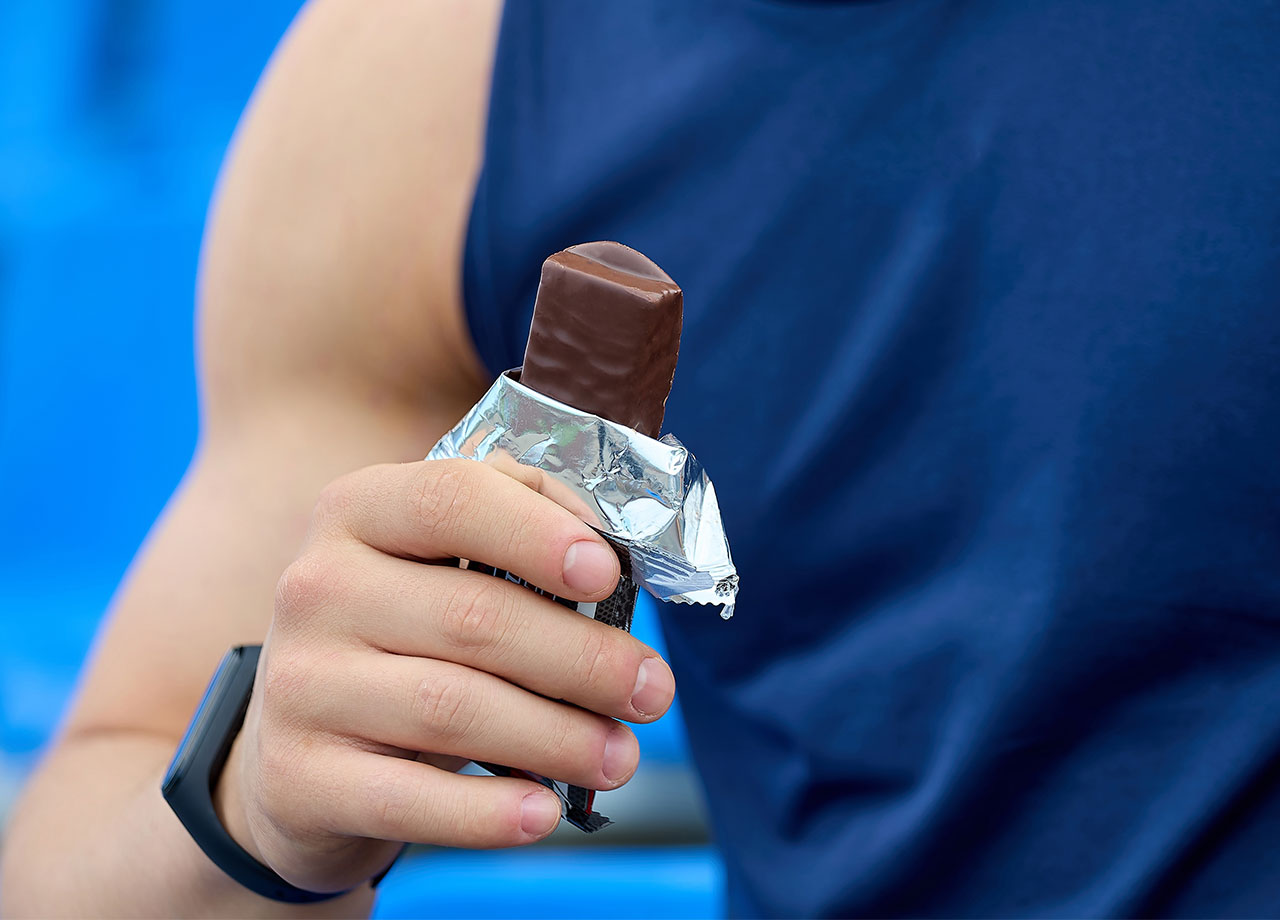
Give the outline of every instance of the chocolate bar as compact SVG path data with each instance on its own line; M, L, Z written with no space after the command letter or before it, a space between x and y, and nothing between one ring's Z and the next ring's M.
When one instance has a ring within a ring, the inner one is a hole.
M659 435L677 361L682 323L682 291L667 274L641 253L615 242L594 242L574 246L550 256L544 263L519 383L559 402L655 438ZM621 574L617 588L606 600L581 606L557 597L550 598L607 624L629 632L639 591L632 577L630 553L623 543L610 539L620 558ZM594 810L595 791L568 785L562 794L552 780L499 765L480 764L498 775L520 775L541 782L561 794L567 822L591 834L612 822ZM471 568L499 577L514 578L504 571L472 563Z
M659 434L677 362L682 324L682 291L664 271L641 253L615 242L592 242L571 247L548 258L543 264L520 382L565 404L656 438Z

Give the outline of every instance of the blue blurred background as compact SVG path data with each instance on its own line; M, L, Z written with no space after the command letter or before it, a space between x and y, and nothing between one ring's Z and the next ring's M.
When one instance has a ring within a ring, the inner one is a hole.
M116 582L189 461L196 433L192 336L193 290L203 216L223 153L259 72L300 4L295 0L5 0L0 3L0 481L6 491L0 543L0 826L68 700L77 671ZM539 848L503 853L416 852L401 862L382 887L381 916L560 917L712 916L721 912L722 869L707 841L696 784L688 765L678 713L640 731L645 764L630 786L602 798L602 808L619 822L590 841L564 828ZM637 617L637 634L660 648L653 612L646 606Z

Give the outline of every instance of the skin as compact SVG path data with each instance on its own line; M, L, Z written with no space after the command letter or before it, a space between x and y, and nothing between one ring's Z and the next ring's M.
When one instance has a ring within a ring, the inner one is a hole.
M0 891L6 915L345 916L367 913L374 899L368 884L406 841L465 847L513 847L543 838L555 827L559 809L549 791L526 780L456 775L470 758L501 762L597 789L615 789L635 773L639 748L624 721L648 722L666 712L675 690L670 670L652 648L506 582L439 563L457 556L504 567L557 594L588 602L608 596L618 577L617 558L535 473L519 466L418 460L485 390L488 381L466 332L459 295L463 231L480 153L498 2L438 0L430 4L314 0L279 49L249 108L226 166L207 233L200 287L201 440L190 469L121 587L66 723L23 797L8 833ZM204 858L160 797L160 780L220 655L232 644L265 643L249 712L215 794L220 816L239 844L297 886L352 893L321 905L297 906L263 900L236 885Z

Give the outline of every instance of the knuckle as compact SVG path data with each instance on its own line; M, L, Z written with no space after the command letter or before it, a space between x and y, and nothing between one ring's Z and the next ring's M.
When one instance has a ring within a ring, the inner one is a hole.
M623 705L629 700L635 679L635 668L631 670L630 676L626 674L629 657L619 647L612 636L600 629L590 629L581 647L575 670L581 677L583 686L595 696L612 703Z
M296 791L307 786L307 759L305 747L299 740L279 735L273 738L265 740L261 747L257 764L260 795L259 808L266 819L278 828L294 828L301 823L296 800Z
M503 509L504 520L494 530L498 532L495 537L508 559L522 559L530 571L532 577L537 577L541 587L552 587L562 580L561 565L563 551L562 534L555 517L556 509L539 506L543 499L534 498ZM559 553L553 553L552 547L561 546Z
M447 532L454 526L465 508L470 504L472 495L472 461L458 460L423 462L418 473L411 493L415 518L425 534L431 536Z
M469 680L461 674L436 674L421 680L415 690L413 704L414 723L418 726L437 744L454 745L467 737L475 721L474 691Z
M452 797L442 809L450 825L457 827L466 828L483 839L492 833L494 820L490 808L492 803L486 800L486 796L477 794L474 785L467 794Z
M504 623L507 617L504 586L495 579L475 577L462 579L442 609L441 618L441 630L448 641L456 648L470 650L489 647L500 641L505 630Z
M305 697L311 682L310 670L299 656L273 651L262 670L260 688L264 710L274 713L291 712L298 709L300 701Z
M605 737L603 732L582 724L582 714L566 709L555 720L555 724L548 727L544 734L547 754L553 762L565 769L580 773L593 773L592 760L593 751L603 752Z
M383 827L402 840L420 839L432 813L431 796L424 782L403 782L385 772L371 775L364 787L370 803Z
M327 555L311 552L299 557L285 569L277 583L275 595L275 612L278 620L290 621L305 618L338 602L345 594L347 589L345 568Z
M346 519L358 493L357 484L358 473L350 473L328 483L320 492L313 511L313 520L321 526Z
M495 538L500 540L506 556L513 559L533 560L545 555L548 545L554 541L555 532L548 524L546 510L537 504L538 500L531 491L526 498L532 499L513 504L503 510L504 520Z

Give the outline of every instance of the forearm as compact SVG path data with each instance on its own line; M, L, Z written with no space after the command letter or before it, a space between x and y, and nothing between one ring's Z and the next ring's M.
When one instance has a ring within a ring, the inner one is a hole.
M215 867L198 848L160 796L160 781L177 741L149 734L114 731L68 737L51 752L21 801L7 835L0 891L5 916L186 916L319 917L367 915L373 901L372 891L366 886L349 895L315 905L292 905L265 900L241 887Z
M100 637L70 714L67 734L34 776L7 836L0 896L11 914L282 915L293 908L261 901L239 890L206 860L159 796L160 778L218 660L230 645L262 641L270 625L275 584L302 544L315 500L326 482L371 463L416 460L481 394L488 381L471 347L459 301L462 241L481 145L493 38L501 3L392 4L371 17L363 4L310 3L259 90L226 169L202 262L200 348L203 447L190 475L133 570ZM368 909L368 894L309 910L349 915Z
M303 537L310 508L325 481L371 460L408 452L410 437L388 423L377 429L342 420L362 415L353 409L318 415L298 406L289 416L298 428L340 433L336 440L351 447L324 452L272 416L247 424L237 450L204 450L118 593L111 619L96 643L95 662L84 676L64 734L38 768L22 798L4 844L4 915L285 916L290 907L260 900L225 877L199 850L160 796L160 781L220 656L231 644L261 641L267 632L275 583ZM368 905L345 903L331 910L351 916Z

